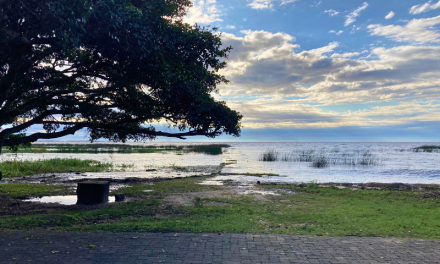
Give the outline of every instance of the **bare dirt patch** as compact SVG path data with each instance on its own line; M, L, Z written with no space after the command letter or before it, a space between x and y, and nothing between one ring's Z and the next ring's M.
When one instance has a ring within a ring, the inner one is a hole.
M168 196L163 199L163 205L180 206L192 206L196 205L196 198L202 198L200 199L209 198L226 198L237 197L243 195L242 190L235 188L223 188L225 189L206 192L193 192L173 194ZM256 200L259 202L264 202L268 201L268 197L266 195L258 194L249 194ZM206 202L201 205L216 206L227 206L230 204L224 203L210 202Z

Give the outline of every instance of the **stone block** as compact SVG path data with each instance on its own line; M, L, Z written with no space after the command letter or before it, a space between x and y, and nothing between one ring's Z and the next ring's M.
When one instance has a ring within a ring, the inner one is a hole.
M106 203L108 202L109 188L110 182L106 181L86 181L84 182L79 182L77 189L77 204L88 205L92 205Z

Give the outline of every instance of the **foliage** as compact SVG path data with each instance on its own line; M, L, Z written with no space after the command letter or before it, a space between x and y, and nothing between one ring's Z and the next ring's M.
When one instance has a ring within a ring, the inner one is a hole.
M30 142L26 143L18 144L15 142L18 139L25 137L27 135L24 133L18 133L16 134L12 134L8 135L9 142L10 142L7 148L10 152L17 153L19 148L24 149L28 149L31 147L31 143ZM0 148L0 152L1 154L1 150Z
M0 145L7 146L60 137L74 133L81 129L86 129L91 141L103 138L117 142L129 140L141 141L162 136L182 138L186 136L202 135L214 137L224 133L239 137L241 115L227 107L224 101L215 101L210 93L217 92L217 85L228 81L217 72L226 66L225 60L232 47L222 47L220 36L208 27L191 26L182 22L185 11L192 3L188 0L151 0L147 1L133 0L33 0L27 1L1 0L0 5L0 130ZM45 131L13 139L9 135L22 132L34 125L42 125ZM166 121L170 127L177 129L176 133L157 131L151 124L158 121Z

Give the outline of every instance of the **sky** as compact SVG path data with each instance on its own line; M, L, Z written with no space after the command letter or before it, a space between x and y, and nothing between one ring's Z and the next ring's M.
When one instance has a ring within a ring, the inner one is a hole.
M382 141L439 142L440 115L440 1L408 0L371 0L367 1L345 0L195 0L184 20L188 23L218 28L224 47L232 46L226 68L220 72L231 82L227 85L220 85L216 99L226 101L228 106L244 115L242 136L238 138L224 136L211 140L201 137L187 139L191 141L252 141L377 142ZM64 140L86 140L82 131ZM165 138L158 141L178 141Z
M219 28L224 46L232 46L227 68L220 72L230 80L229 85L221 85L218 99L226 101L228 106L243 113L243 133L240 141L282 141L288 140L299 141L438 141L440 121L440 1L402 0L373 1L341 0L253 0L230 1L202 0L194 2L184 21Z

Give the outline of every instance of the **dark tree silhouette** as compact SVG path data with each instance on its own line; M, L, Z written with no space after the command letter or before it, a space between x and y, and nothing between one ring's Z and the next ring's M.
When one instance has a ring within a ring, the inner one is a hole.
M186 0L0 0L0 147L27 143L42 139L52 139L72 134L81 129L86 129L92 141L102 138L117 142L129 140L142 141L161 136L183 138L187 136L201 135L214 137L224 133L239 137L241 114L226 107L225 102L214 100L211 94L217 91L217 85L228 81L217 72L226 66L225 60L231 48L221 48L220 35L208 27L191 26L181 21L191 2ZM166 122L179 130L175 133L158 131L150 124L162 120ZM42 125L45 131L27 135L21 134L33 125Z

